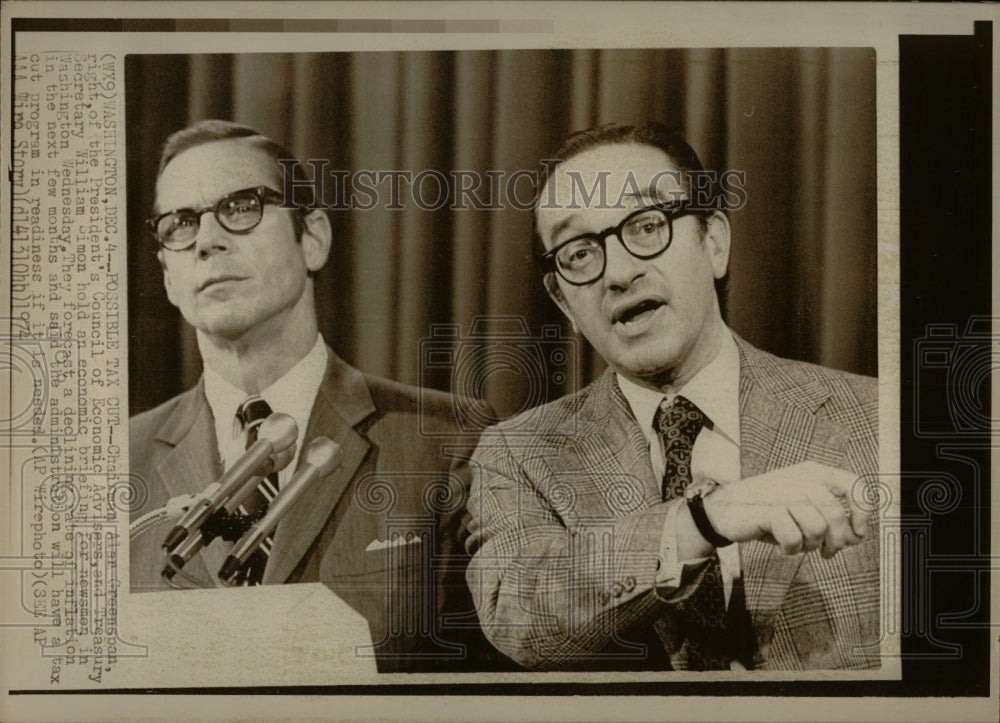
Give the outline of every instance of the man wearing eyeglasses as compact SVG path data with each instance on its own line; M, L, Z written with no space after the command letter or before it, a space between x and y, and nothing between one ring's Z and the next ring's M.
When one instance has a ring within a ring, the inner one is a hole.
M158 544L131 547L132 591L218 585L217 573L234 541L258 518L291 477L309 443L323 435L340 445L340 459L330 472L309 486L235 580L244 585L322 581L368 620L375 648L354 650L359 641L333 641L361 657L375 656L380 672L474 669L498 658L474 628L446 629L445 613L468 616L473 609L462 576L463 503L468 481L467 460L443 452L469 445L458 433L452 396L416 389L358 372L335 355L318 331L313 276L326 262L333 238L327 214L282 198L283 177L279 159L292 157L279 145L250 128L225 121L202 121L171 136L164 146L157 181L154 215L150 220L168 298L195 330L205 373L194 388L131 420L130 471L145 487L142 506L132 511L133 520L204 489L244 454L264 418L276 411L294 418L298 429L296 457L280 474L263 479L247 503L229 513L216 538L178 572L161 577L167 562Z
M532 440L517 435L518 419L486 430L474 455L469 550L474 554L467 575L485 633L496 647L525 667L540 669L603 668L714 670L878 667L879 593L877 530L867 497L865 475L877 472L877 381L776 357L750 346L723 323L715 286L728 272L730 224L713 200L696 202L691 176L703 170L694 150L659 124L643 126L604 126L569 136L542 178L535 208L537 254L551 298L608 363L609 369L586 389L533 411L539 432Z

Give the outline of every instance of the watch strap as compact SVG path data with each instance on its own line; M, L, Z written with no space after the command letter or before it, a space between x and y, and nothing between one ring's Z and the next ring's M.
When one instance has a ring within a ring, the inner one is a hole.
M733 541L725 537L717 532L709 520L704 508L703 496L699 493L687 499L688 508L693 520L701 536L714 547L719 548L733 544Z

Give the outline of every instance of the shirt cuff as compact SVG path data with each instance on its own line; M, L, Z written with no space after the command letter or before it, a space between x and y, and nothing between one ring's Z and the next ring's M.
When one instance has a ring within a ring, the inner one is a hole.
M704 557L680 561L677 558L677 541L676 518L681 506L686 503L684 499L679 499L670 505L665 518L660 541L659 565L655 580L655 585L660 596L665 599L669 599L678 593L696 577L696 573L710 558Z

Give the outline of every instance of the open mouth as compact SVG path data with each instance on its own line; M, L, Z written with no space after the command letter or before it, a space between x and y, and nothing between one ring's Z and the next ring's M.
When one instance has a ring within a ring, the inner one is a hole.
M635 305L623 309L617 312L614 317L613 323L627 326L633 324L643 321L648 318L660 308L665 305L663 301L655 299L648 299L642 301Z

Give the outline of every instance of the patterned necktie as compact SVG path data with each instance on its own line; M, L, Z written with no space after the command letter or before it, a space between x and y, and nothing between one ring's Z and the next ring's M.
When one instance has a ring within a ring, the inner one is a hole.
M729 657L727 653L726 610L721 572L717 555L712 555L698 587L682 602L678 604L679 619L675 636L680 640L679 648L668 651L674 669L689 670L716 670L729 668ZM685 488L691 481L691 455L695 441L706 420L705 415L690 400L678 395L671 404L663 400L654 419L654 426L662 440L665 457L665 470L662 486L662 500L667 501L683 496Z
M278 473L272 473L266 477L262 478L254 492L239 506L239 512L246 516L246 528L261 519L267 511L268 505L278 492ZM238 407L237 416L246 431L246 450L257 441L260 424L273 412L267 402L257 395L251 395ZM237 583L245 585L257 585L261 583L273 540L269 534L249 559L237 578Z

